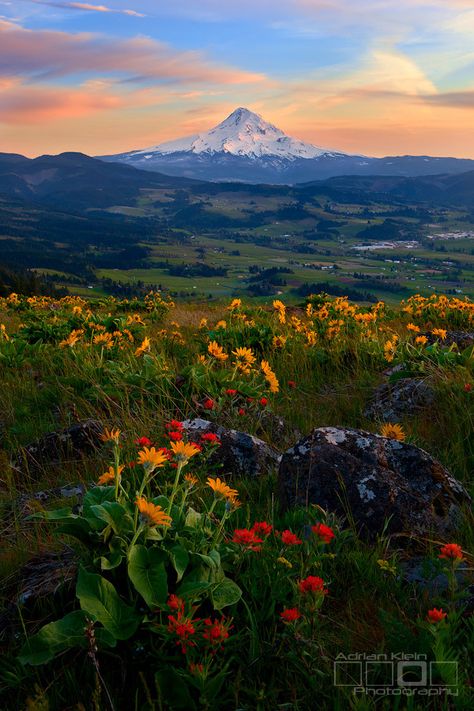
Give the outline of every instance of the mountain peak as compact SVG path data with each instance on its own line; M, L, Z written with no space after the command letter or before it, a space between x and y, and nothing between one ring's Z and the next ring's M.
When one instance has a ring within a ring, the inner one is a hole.
M238 107L220 123L207 132L172 141L141 151L137 151L134 155L143 155L144 159L152 158L158 155L168 155L178 153L185 153L197 155L204 154L208 155L223 154L255 159L262 158L274 158L293 161L298 158L315 158L329 152L321 148L286 135L283 131L272 124L265 121L263 117L245 107Z

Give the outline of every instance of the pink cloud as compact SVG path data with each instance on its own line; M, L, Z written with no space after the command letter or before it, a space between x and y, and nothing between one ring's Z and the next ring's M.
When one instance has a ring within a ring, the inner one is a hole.
M87 11L92 11L104 13L117 13L142 18L147 16L134 10L122 9L124 10L112 8L104 5L95 5L90 3L76 2L55 2L52 0L29 0L36 4L49 6L61 9L69 9Z
M205 58L200 51L175 51L167 45L145 37L119 40L89 33L73 34L58 31L42 30L32 31L10 22L0 20L0 73L7 75L19 75L41 80L83 73L96 74L111 73L122 79L139 81L144 80L230 84L261 82L264 75L215 64Z

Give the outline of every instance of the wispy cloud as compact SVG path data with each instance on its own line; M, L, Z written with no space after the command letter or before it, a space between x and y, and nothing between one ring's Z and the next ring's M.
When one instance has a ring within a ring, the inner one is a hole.
M97 12L104 13L115 13L142 18L146 17L146 15L137 11L128 9L119 9L113 8L103 5L97 5L89 3L77 2L56 2L53 0L30 0L33 4L43 5L61 9L66 9Z
M19 75L40 81L84 73L92 75L111 74L119 80L173 82L187 83L232 84L262 82L265 78L263 74L254 73L215 63L207 59L203 53L196 51L178 51L165 44L146 37L139 37L123 40L90 33L73 34L59 31L41 30L34 31L6 21L0 21L0 73L7 75Z

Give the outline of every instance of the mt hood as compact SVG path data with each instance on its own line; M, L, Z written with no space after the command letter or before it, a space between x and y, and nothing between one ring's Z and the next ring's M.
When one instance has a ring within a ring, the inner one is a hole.
M136 168L159 172L166 174L215 181L241 181L253 183L296 183L343 175L396 175L411 176L444 173L460 173L474 168L474 161L450 158L431 158L427 156L409 156L382 158L378 159L359 155L351 155L323 148L286 135L282 130L267 122L259 115L241 106L235 110L222 122L207 132L163 143L148 148L110 156L101 156L102 160L125 163Z

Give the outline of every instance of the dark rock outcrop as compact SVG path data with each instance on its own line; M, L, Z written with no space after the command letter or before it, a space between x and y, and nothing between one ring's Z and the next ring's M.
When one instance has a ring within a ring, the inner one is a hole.
M408 415L413 415L430 406L435 401L435 392L432 386L423 378L401 378L393 383L387 382L382 384L376 389L371 401L364 412L365 416L369 418L394 423L399 422L402 417Z
M331 427L318 428L283 454L279 470L279 488L281 504L284 509L297 505L317 504L326 510L345 517L346 521L352 521L363 536L372 539L383 531L386 523L388 533L419 537L431 534L443 536L455 530L460 516L460 504L469 501L469 497L459 482L455 480L443 466L423 450L411 445L360 430Z
M103 430L103 426L98 420L88 419L74 424L61 431L48 433L39 439L23 448L17 458L15 465L21 469L27 468L34 471L48 465L78 458L82 455L92 451L101 443L99 437Z
M214 433L219 437L221 444L214 451L209 460L211 466L220 466L221 474L230 478L247 477L256 477L267 474L277 468L280 457L279 453L262 440L252 435L232 429L228 429L204 419L197 418L193 420L187 420L183 422L184 430L189 440L202 444L201 435L208 433Z
M456 331L451 331L447 330L445 339L441 339L439 336L435 335L431 332L427 332L419 334L425 336L430 344L437 342L441 345L447 347L454 345L461 351L474 345L474 332Z

